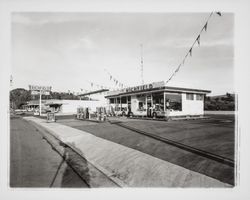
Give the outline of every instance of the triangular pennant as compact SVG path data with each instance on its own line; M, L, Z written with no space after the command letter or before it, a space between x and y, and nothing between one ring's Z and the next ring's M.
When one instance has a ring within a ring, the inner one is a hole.
M189 53L191 57L192 55L192 48L190 48Z
M217 15L222 16L221 12L216 12L216 14L219 14Z
M198 43L199 46L200 44L200 36L199 34L196 40Z
M176 74L179 70L181 66L181 63L175 71Z
M207 31L207 27L208 23L207 21L203 28L206 32Z

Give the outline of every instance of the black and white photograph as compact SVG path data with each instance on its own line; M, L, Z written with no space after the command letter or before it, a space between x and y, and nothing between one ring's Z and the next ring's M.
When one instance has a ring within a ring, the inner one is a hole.
M218 8L202 10L196 9L185 11L168 10L157 12L153 10L138 11L134 10L74 10L48 10L16 9L9 12L9 69L5 75L7 96L6 118L8 126L5 141L8 145L5 154L7 154L7 181L4 185L11 191L57 190L84 191L127 189L165 190L172 189L210 191L228 191L236 191L241 185L241 143L242 119L240 115L242 107L240 96L240 79L237 75L240 70L237 64L237 51L241 48L237 44L237 14L232 10Z

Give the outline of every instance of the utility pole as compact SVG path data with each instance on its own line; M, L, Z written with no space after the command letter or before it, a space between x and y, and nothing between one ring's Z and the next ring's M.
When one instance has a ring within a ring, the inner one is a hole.
M40 88L39 97L40 97L39 102L39 116L41 116L42 110L42 91Z
M13 82L13 77L14 76L10 75L10 92L12 90ZM13 107L14 101L11 100L10 104L10 108L14 109L14 105Z
M143 44L140 44L141 52L141 76L142 86L144 84L143 73Z

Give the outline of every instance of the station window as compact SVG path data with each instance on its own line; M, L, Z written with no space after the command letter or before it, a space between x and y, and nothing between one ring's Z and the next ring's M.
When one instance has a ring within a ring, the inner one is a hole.
M139 110L143 110L143 102L139 102L138 104Z
M138 101L138 110L143 111L145 110L146 102L146 100L145 95L137 95L136 97Z
M186 95L186 99L189 100L194 100L194 94L188 93Z
M114 98L110 98L110 104L114 104Z
M196 94L196 100L203 101L204 96L201 94Z
M130 102L131 104L131 96L128 96L128 100L127 98L129 104Z
M165 102L166 108L167 109L175 111L182 111L182 95L180 94L166 94L165 98L166 100L166 104Z
M127 102L127 97L121 97L121 102L122 104L126 104Z
M155 105L155 110L158 111L163 111L164 109L164 96L163 92L159 93L154 93L152 94L153 102L154 107ZM151 97L148 98L151 99Z

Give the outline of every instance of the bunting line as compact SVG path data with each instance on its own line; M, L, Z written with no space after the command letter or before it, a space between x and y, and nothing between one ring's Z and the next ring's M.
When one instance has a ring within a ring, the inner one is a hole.
M198 46L200 46L200 41L201 35L203 31L207 31L208 23L213 14L215 13L220 16L222 16L221 12L211 12L206 21L204 25L200 31L198 35L188 51L181 62L176 69L172 74L170 77L165 83L166 84L173 78L180 69L182 65L183 66L184 65L186 60L188 56L192 57L192 51L194 47L194 46L197 42Z
M96 89L103 89L116 90L117 88L107 86L96 83L92 81L86 81L90 83L91 88L96 87L98 88Z
M115 85L121 88L128 87L128 86L119 81L115 78L114 77L108 70L104 69L104 70L109 76L110 81L112 81L116 84Z

